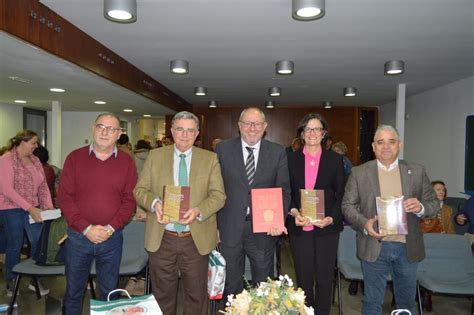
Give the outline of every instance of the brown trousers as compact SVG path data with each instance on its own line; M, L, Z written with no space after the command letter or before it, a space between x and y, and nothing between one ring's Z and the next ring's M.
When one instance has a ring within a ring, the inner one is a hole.
M183 315L208 315L207 286L208 255L200 255L191 236L187 237L178 237L169 235L165 233L162 240L160 248L155 252L149 252L149 256L150 272L152 284L152 291L164 315L175 315L177 311L178 271L180 272L184 298L183 309Z

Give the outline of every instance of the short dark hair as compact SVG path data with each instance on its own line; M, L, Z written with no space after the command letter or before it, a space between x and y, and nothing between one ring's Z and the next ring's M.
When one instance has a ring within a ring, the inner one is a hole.
M434 189L434 187L435 185L440 184L444 186L445 192L445 200L447 197L447 190L446 185L443 181L439 180L434 180L436 181L432 181L431 184Z
M128 143L129 143L129 138L127 134L122 133L117 141L119 145L124 145Z
M39 145L33 152L33 154L37 157L38 157L42 164L46 164L48 162L49 158L49 153L45 146Z
M143 139L139 139L141 140L138 140L136 146L136 150L145 149L149 150L150 149L151 149L150 143Z

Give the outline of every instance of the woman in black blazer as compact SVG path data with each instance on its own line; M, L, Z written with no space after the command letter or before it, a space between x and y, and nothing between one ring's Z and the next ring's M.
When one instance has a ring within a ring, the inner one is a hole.
M314 113L309 113L301 121L298 128L304 147L297 151L288 154L288 161L292 196L291 205L293 218L289 217L287 223L291 247L295 263L297 285L305 291L306 297L306 304L315 308L315 314L330 314L331 298L339 236L343 228L341 209L341 203L344 191L344 173L342 157L333 151L325 150L321 144L328 131L328 124L321 115ZM300 215L298 211L301 207L300 194L300 189L313 189L324 190L325 218L317 222L311 223L309 219Z

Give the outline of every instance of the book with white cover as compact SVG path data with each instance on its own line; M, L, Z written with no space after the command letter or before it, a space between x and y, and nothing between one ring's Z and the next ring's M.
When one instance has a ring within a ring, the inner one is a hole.
M49 220L53 220L60 217L61 215L61 210L59 209L53 209L51 210L44 210L40 212L41 218L45 221ZM29 223L31 224L36 223L31 216L30 214L29 216Z

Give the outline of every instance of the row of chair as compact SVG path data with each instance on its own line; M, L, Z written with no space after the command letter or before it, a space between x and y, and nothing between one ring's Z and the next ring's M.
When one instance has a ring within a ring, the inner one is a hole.
M419 314L423 314L422 304L419 292L420 286L434 293L467 296L471 298L473 304L471 312L474 314L474 259L472 255L470 243L465 236L454 234L429 233L424 235L426 258L418 265L417 281L418 291L417 298L419 309ZM337 275L337 281L339 308L339 314L342 315L341 273L346 279L362 281L363 279L361 264L356 254L356 232L351 227L346 226L341 234L338 248Z
M144 241L144 222L138 221L132 221L123 229L123 248L119 274L121 277L135 275L146 269L146 284L144 294L148 294L150 288L149 284L148 261L148 255L143 247ZM22 276L30 276L34 278L39 277L65 275L65 265L55 266L39 266L35 264L33 260L30 258L14 266L13 270L17 275L15 281L14 292L10 301L9 314L12 314L14 305L18 294L19 286ZM92 265L89 281L92 297L95 298L94 286L92 284L92 280L96 275L96 271L95 264ZM37 299L41 299L38 286L35 279Z

